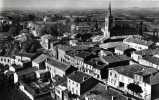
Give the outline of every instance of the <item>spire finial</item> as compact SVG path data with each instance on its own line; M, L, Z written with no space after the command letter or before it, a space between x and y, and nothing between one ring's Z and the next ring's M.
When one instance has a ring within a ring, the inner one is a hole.
M109 14L111 17L111 0L109 0L109 6L108 11L109 9Z

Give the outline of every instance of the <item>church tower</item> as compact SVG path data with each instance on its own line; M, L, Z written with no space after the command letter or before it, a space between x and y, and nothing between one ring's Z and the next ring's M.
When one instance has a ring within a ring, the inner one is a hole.
M107 16L105 18L105 22L104 35L105 38L110 38L111 36L111 30L113 22L113 18L111 10L111 1L109 1L109 5L107 13Z

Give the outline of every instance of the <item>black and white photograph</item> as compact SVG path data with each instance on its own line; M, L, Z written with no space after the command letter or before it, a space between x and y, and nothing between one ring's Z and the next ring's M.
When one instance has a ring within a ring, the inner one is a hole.
M159 0L0 0L0 100L159 100Z

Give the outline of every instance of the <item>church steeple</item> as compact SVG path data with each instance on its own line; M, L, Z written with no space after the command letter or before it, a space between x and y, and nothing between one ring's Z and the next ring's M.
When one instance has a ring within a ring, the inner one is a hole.
M109 0L109 4L108 11L109 9L108 13L110 14L107 15L112 16L111 9L111 0Z
M110 38L111 30L113 19L111 9L111 1L109 0L108 6L107 15L105 18L105 26L104 37L106 38Z

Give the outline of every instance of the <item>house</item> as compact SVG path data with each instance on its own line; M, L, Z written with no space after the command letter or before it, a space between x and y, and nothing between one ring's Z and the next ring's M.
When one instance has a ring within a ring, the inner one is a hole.
M136 51L131 54L131 58L136 61L139 62L140 59L142 59L142 57L147 56L154 56L158 54L159 54L159 48L155 48L157 49L146 49L138 51Z
M75 72L68 76L67 81L67 85L68 91L70 91L72 95L76 95L77 97L82 95L82 94L86 92L98 83L99 82L92 77L82 72L78 71L76 72Z
M45 63L46 69L50 71L51 75L51 78L56 77L54 76L58 75L62 77L68 75L77 69L72 66L68 65L62 63L57 60L49 58L48 58Z
M71 56L67 55L67 53L68 55L70 51L71 53L71 55L78 55L78 52L81 53L79 52L87 49L89 48L85 46L75 46L61 45L57 45L57 56L58 60L62 62L63 63L69 63L70 62L68 58Z
M123 44L124 43L128 45L132 48L136 49L137 50L149 49L154 43L153 42L149 40L145 40L142 36L137 35L133 35L131 36L130 36L127 38L123 40Z
M64 100L64 91L68 90L67 89L67 79L65 78L63 78L61 82L58 83L60 84L56 84L55 89L55 99L58 100Z
M14 55L13 56L14 60L14 64L23 66L23 63L27 63L25 62L31 63L31 61L39 54L33 53L18 53Z
M38 69L45 69L45 62L48 57L47 55L43 54L42 54L36 58L32 61L32 67L36 67Z
M139 60L139 64L146 66L152 67L158 69L159 69L159 58L158 58L154 56L143 56L145 57L141 57L143 58Z
M53 36L49 34L46 34L40 37L40 43L43 48L47 50L51 49L50 42L52 41L53 37Z
M110 51L106 50L100 50L99 55L100 56L109 56L114 54Z
M65 58L66 52L70 51L71 50L72 50L70 46L64 45L57 45L57 59L63 63L66 63L67 62Z
M120 45L115 48L115 53L118 55L126 55L130 57L132 52L136 50L130 47L129 46L129 45L123 43L123 44Z
M102 61L99 57L94 57L96 58L92 58L89 60L85 61L85 62L84 66L80 68L80 71L84 72L88 74L94 78L104 83L105 83L106 77L107 79L108 73L107 69L108 67L106 66L108 65L103 62Z
M146 100L153 100L157 98L159 98L158 97L155 92L159 91L159 89L157 88L156 88L159 84L159 74L157 70L157 69L144 66L136 64L132 65L124 66L121 66L109 69L109 75L107 84L114 88L119 89L117 90L123 91L124 94L130 94L138 98ZM133 90L131 87L130 89L130 85L135 88L139 88L137 89L139 91L135 92L136 90Z
M37 78L33 79L32 77L28 77L24 80L21 80L20 83L19 89L27 96L30 98L28 99L35 100L39 98L42 99L43 97L47 95L48 96L50 96L50 81L48 80L43 80L42 78L40 79L35 79ZM38 81L35 81L36 80Z
M14 61L15 60L11 57L0 56L0 63L4 65L12 65Z
M64 98L63 95L64 97L63 90L64 92L67 88L65 86L59 85L55 87L55 90L56 100L64 100Z

